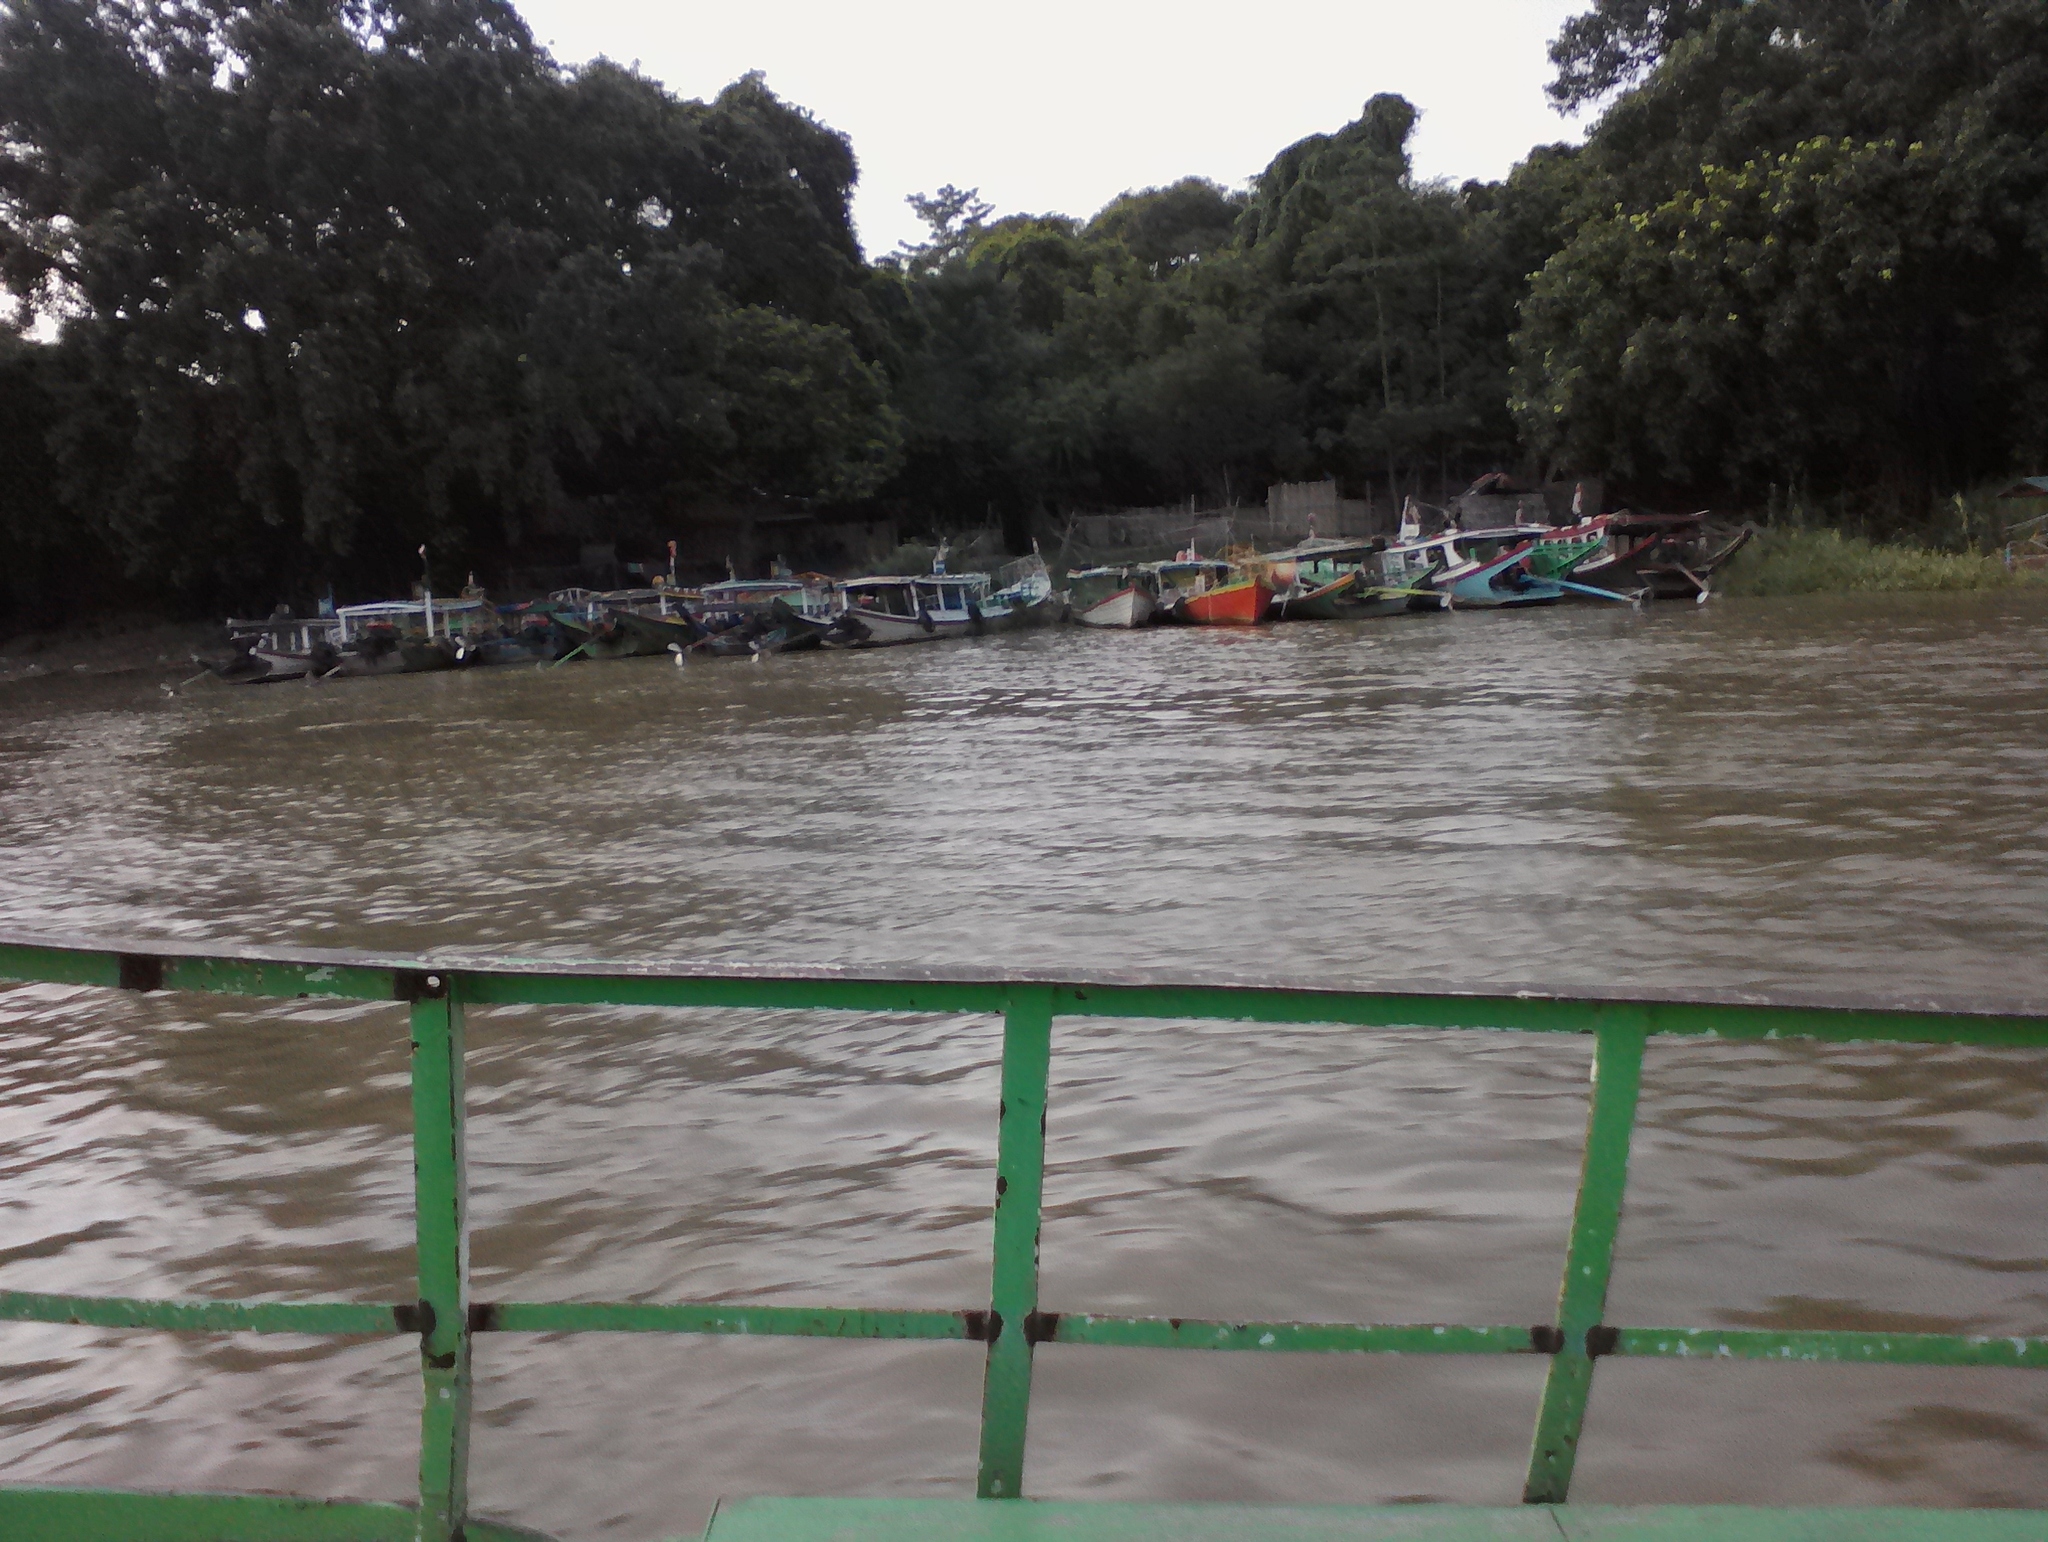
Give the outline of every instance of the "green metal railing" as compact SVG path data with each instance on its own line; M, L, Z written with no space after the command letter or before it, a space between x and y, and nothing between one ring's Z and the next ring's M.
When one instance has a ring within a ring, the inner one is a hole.
M1566 1501L1597 1359L1611 1355L2023 1367L2048 1366L2048 1337L1612 1326L1603 1320L1647 1038L1662 1035L2048 1047L2048 1015L1698 1001L1319 991L1287 988L947 977L879 978L851 972L667 971L489 961L442 963L330 953L221 952L0 937L0 980L267 997L405 1001L410 1006L418 1299L402 1303L152 1301L0 1291L0 1319L198 1332L419 1335L423 1385L418 1508L226 1495L179 1496L0 1487L0 1536L378 1538L484 1542L521 1533L469 1519L466 1489L473 1343L480 1333L645 1332L976 1341L986 1346L977 1493L991 1500L1021 1495L1034 1350L1042 1343L1254 1351L1544 1355L1549 1359L1523 1492L1530 1504ZM1040 1309L1038 1260L1052 1022L1078 1016L1591 1034L1594 1042L1589 1123L1555 1323L1534 1326L1256 1322L1115 1316ZM470 1299L463 1089L464 1008L507 1005L804 1009L1004 1016L990 1304L952 1311Z

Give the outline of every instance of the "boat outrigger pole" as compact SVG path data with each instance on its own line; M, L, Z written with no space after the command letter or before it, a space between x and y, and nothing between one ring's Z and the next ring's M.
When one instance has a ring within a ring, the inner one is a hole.
M1564 589L1598 599L1620 602L1639 608L1647 591L1641 590L1622 592L1604 589L1561 578L1554 578L1547 580Z

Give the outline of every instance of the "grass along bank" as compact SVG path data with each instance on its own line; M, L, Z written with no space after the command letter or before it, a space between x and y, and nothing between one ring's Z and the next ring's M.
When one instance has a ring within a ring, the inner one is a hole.
M2038 575L2008 569L2001 553L1943 551L1877 542L1821 528L1764 528L1713 582L1716 592L1731 596L1774 596L1854 592L1986 590L2041 582Z

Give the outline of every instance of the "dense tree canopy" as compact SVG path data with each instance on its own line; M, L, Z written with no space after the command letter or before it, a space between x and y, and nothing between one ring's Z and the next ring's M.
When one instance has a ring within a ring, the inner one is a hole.
M1377 95L1353 122L1286 147L1241 191L1196 178L1124 194L1091 217L996 215L971 187L913 199L930 238L869 263L850 225L854 147L751 76L698 103L616 64L557 65L503 0L5 0L0 5L0 285L15 309L0 346L0 543L16 591L82 562L200 603L402 583L418 545L487 567L543 537L667 535L712 506L858 504L927 530L1000 518L1020 542L1035 520L1079 508L1259 496L1270 479L1336 476L1354 493L1436 489L1494 465L1604 472L1638 494L1761 503L1773 487L1844 508L1876 500L1904 520L1960 485L2048 461L2048 8L2038 0L1596 0L1553 44L1555 100L1597 116L1583 146L1537 148L1501 183L1429 184L1411 171L1415 105Z
M2048 7L2034 0L1777 0L1645 7L1640 0L1605 0L1560 46L1561 85L1607 83L1602 49L1619 50L1642 81L1611 104L1573 161L1560 246L1535 281L1518 340L1516 408L1531 447L1569 463L1742 501L1761 501L1772 482L1825 499L1870 498L1907 517L1944 492L2048 457Z
M557 68L500 0L20 0L0 16L0 114L11 150L0 167L0 283L58 335L32 372L53 413L50 491L128 564L185 588L335 571L388 580L422 540L460 556L499 549L571 497L604 495L648 511L713 489L760 495L864 496L893 468L900 431L870 345L864 269L847 214L855 163L849 145L748 78L709 104L678 102L652 82L603 61L571 73Z
M1516 455L1507 407L1508 339L1519 282L1505 272L1499 200L1476 186L1462 191L1415 183L1407 153L1417 109L1397 96L1379 96L1351 126L1287 147L1242 195L1197 178L1122 196L1085 223L1051 215L988 221L986 209L954 188L918 205L934 228L930 243L893 261L908 461L894 491L920 507L957 516L1198 498L1258 497L1271 478L1336 476L1395 490Z

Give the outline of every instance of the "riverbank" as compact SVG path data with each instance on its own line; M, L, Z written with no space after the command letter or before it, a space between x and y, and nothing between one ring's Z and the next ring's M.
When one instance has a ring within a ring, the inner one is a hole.
M1832 593L1973 591L2041 584L2043 575L2008 569L2001 555L1972 552L1948 552L1872 541L1825 528L1768 528L1760 531L1715 580L1715 592L1732 597L1774 597Z
M19 634L0 645L0 682L64 674L105 675L143 671L188 675L197 667L190 662L195 653L220 650L222 630L217 623L151 621L140 623L113 621Z

